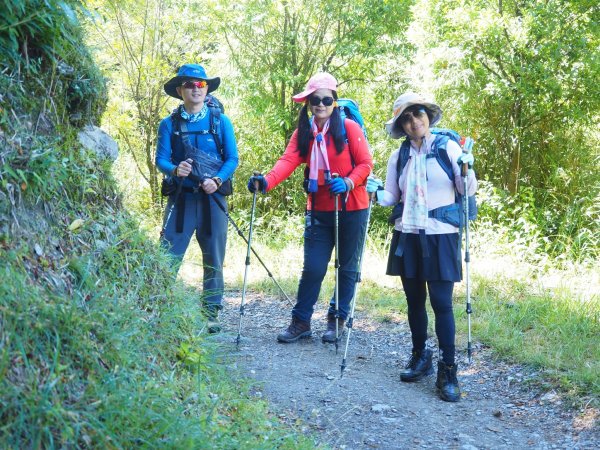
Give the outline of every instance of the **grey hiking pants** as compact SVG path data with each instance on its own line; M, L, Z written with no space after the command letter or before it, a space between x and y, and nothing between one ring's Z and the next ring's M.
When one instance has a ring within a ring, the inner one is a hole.
M179 199L175 205L167 223L161 245L176 259L178 266L181 262L191 239L194 234L202 252L203 264L203 290L202 299L203 303L221 307L224 288L223 267L226 247L228 223L226 215L210 197L214 195L218 196L221 203L227 208L227 201L223 195L216 193L209 195L202 193L182 192ZM175 199L171 196L168 200L165 212L165 219L169 215L169 211ZM177 232L178 215L182 228L182 232ZM183 217L181 217L181 208L183 202Z

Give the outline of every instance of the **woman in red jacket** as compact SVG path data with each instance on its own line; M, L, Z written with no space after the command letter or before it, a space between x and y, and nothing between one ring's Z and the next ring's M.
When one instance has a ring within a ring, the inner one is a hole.
M323 342L335 342L341 336L355 287L361 245L366 229L367 210L369 201L365 186L366 180L371 171L373 163L365 137L360 126L351 120L342 120L337 103L337 82L333 76L327 73L318 73L309 80L304 91L292 97L295 102L304 104L299 114L298 125L291 138L284 153L271 170L265 175L254 176L249 179L248 188L253 193L257 188L263 193L270 191L290 176L299 165L306 164L309 174L304 186L308 194L304 238L304 265L298 289L297 302L292 311L291 324L276 337L279 342L293 342L312 335L310 322L335 244L335 196L338 196L339 292L337 318L334 295L330 303L327 318L327 330L322 337ZM336 337L336 321L339 335Z

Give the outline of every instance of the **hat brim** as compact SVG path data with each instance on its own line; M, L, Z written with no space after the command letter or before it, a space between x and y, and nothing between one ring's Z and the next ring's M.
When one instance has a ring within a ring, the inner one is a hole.
M182 83L188 80L193 80L199 78L184 76L176 76L164 84L164 90L166 94L172 97L182 100L182 98L177 92L177 87L181 86ZM207 82L208 88L207 93L210 93L216 90L219 86L221 81L219 77L214 77L212 78L207 78L203 79Z
M398 119L407 108L417 105L421 105L430 111L433 117L429 125L431 127L435 126L442 118L442 109L436 104L428 102L407 102L389 121L385 123L385 128L389 135L394 139L398 139L407 135L406 134L402 127L398 122Z
M308 97L309 96L317 90L316 88L314 89L308 89L300 93L293 96L292 95L292 100L295 102L299 103L303 103Z

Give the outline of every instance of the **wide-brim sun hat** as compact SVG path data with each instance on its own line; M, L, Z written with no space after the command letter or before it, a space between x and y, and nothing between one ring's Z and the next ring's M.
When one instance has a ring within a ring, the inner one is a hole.
M430 113L430 126L433 126L441 120L442 116L442 111L441 107L418 94L413 92L408 92L399 96L395 101L393 107L393 116L385 125L386 130L390 136L395 139L398 139L406 135L400 123L398 123L398 119L407 108L416 105L424 106Z
M301 103L305 101L312 93L321 88L328 89L332 91L337 91L337 80L330 74L325 72L321 72L314 75L310 78L306 85L305 90L296 95L292 96L293 102Z
M164 90L169 96L177 98L181 100L182 98L177 92L177 87L181 86L183 82L194 79L205 80L208 86L208 93L216 90L220 84L220 77L208 77L205 70L201 65L195 64L184 64L178 70L177 75L164 84Z

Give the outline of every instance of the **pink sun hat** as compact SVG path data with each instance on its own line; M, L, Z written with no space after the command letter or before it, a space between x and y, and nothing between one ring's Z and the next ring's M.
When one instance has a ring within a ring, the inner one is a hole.
M329 89L333 91L337 91L337 81L331 74L324 72L318 73L312 76L309 80L304 91L291 97L294 100L292 101L300 103L304 102L308 96L317 90L322 88Z

